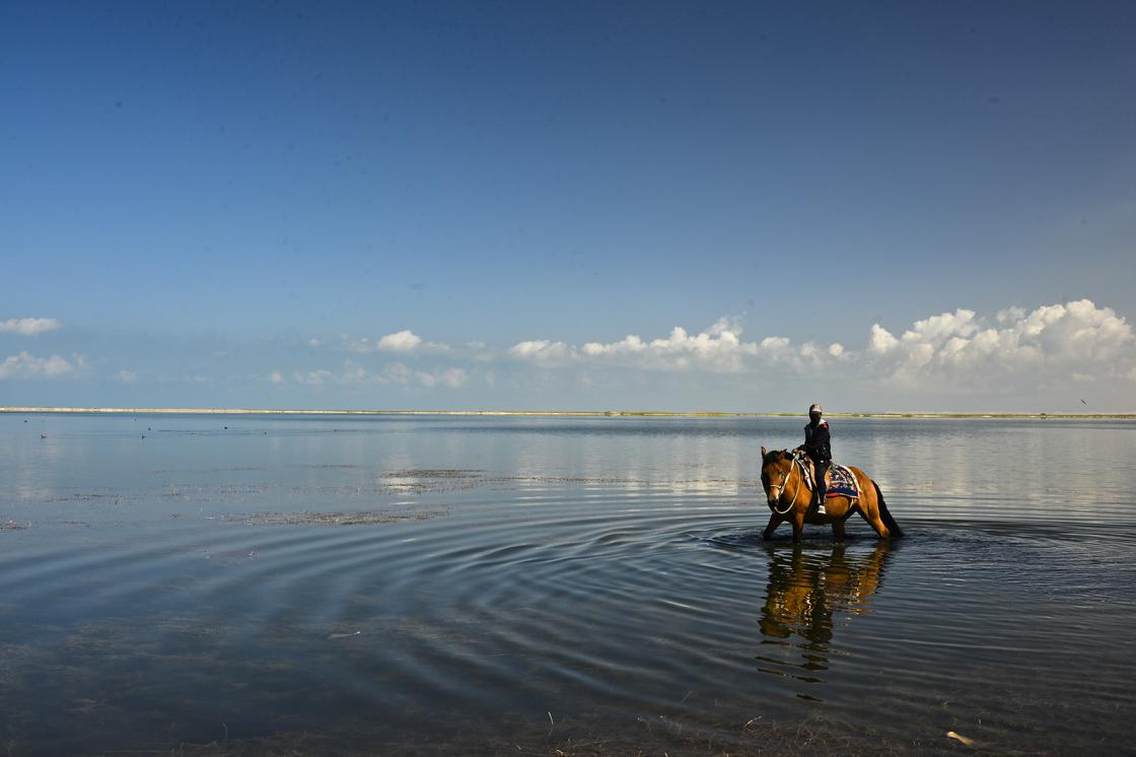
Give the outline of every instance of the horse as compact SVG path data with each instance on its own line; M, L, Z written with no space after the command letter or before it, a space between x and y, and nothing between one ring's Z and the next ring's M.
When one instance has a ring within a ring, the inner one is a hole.
M903 532L888 510L879 486L861 469L850 466L860 493L858 497L836 496L826 498L823 514L813 507L814 492L805 475L806 466L813 472L812 464L806 457L783 450L769 451L761 447L762 461L761 480L771 512L770 520L763 533L763 539L768 540L783 520L791 521L793 529L793 543L800 543L804 524L831 524L835 541L844 540L844 522L855 512L859 512L881 539L902 537Z

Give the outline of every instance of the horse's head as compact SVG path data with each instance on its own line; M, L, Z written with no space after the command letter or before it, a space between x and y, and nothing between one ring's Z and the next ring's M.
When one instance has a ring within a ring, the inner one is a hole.
M762 460L761 479L770 507L775 507L783 492L793 466L793 457L791 453L785 450L777 450L769 451L761 447Z

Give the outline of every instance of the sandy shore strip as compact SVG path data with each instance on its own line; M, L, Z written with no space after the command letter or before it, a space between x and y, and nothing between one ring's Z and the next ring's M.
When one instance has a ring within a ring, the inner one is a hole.
M383 409L294 409L213 408L56 407L35 406L0 406L0 413L15 414L91 414L170 415L371 416L476 416L503 417L603 417L668 418L733 418L800 417L800 412L763 411L755 412L711 411L551 410L427 410ZM837 418L917 419L1073 419L1088 420L1099 419L1136 420L1136 413L1106 413L946 412L924 411L902 412L887 411L883 412L829 412L825 416Z

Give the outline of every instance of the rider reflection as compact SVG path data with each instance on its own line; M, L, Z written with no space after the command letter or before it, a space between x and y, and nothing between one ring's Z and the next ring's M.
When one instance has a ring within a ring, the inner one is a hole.
M806 640L801 667L810 670L823 670L828 668L828 646L833 638L833 615L838 611L855 617L870 612L869 599L878 590L886 561L893 547L888 541L879 541L869 555L849 555L843 543L835 543L830 554L822 557L796 547L791 553L770 546L769 576L765 602L759 626L768 643L791 638L794 633Z

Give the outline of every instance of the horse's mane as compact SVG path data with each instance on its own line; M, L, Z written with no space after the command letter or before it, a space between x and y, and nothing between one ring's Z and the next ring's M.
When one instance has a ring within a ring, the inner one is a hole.
M791 460L793 456L788 450L781 449L783 450L771 450L767 451L763 458L763 463L773 462L779 459Z

